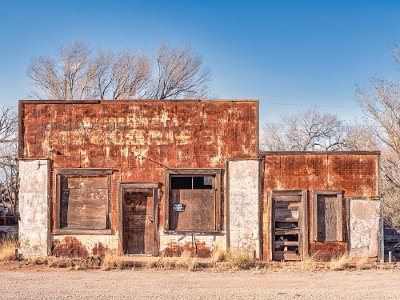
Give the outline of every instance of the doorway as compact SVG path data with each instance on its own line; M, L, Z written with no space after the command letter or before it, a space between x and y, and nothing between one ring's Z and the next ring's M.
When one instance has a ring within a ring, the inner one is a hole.
M270 257L272 260L283 261L296 261L303 260L306 255L307 257L308 242L307 215L307 191L270 191L268 204L270 220L270 234L269 245Z
M119 228L122 251L124 255L134 254L157 255L158 251L157 242L156 243L158 197L157 195L158 185L151 183L124 183L120 185L120 196L119 211L121 212L119 218Z

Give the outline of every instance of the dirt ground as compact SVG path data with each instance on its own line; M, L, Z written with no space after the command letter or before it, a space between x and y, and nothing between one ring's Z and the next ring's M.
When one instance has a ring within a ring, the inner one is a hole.
M400 291L400 270L331 271L321 272L291 271L249 271L223 272L199 271L194 272L174 270L123 270L103 271L99 270L77 271L72 271L56 269L52 270L8 270L2 269L0 278L1 299L86 299L99 298L108 299L133 298L206 299L399 299Z

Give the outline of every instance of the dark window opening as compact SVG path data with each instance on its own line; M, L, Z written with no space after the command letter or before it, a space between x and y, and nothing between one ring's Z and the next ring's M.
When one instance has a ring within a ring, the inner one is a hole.
M212 176L202 176L200 177L193 177L193 189L212 189Z
M192 189L192 177L171 177L171 189Z

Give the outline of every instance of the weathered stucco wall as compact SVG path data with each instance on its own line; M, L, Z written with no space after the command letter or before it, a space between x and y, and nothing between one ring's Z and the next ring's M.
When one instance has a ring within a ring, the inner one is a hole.
M90 103L80 102L70 102L22 101L19 108L20 118L20 156L27 158L50 158L52 162L52 197L51 230L55 230L56 199L55 170L62 168L113 168L111 188L110 211L111 229L118 236L118 184L122 182L153 182L160 183L158 228L162 229L164 225L165 175L165 168L221 168L223 177L226 161L230 158L258 158L258 101L211 101L183 100L175 101L131 100L129 101L102 101ZM224 191L221 198L224 206ZM225 224L223 215L221 223Z
M50 164L49 160L19 160L19 167L20 188L19 193L19 211L20 215L19 228L19 237L20 247L24 257L37 256L47 256L50 250L50 193L49 189L50 185Z
M342 190L344 202L346 197L362 197L373 198L378 197L379 163L379 152L373 152L267 152L263 154L264 160L264 171L263 214L263 253L264 259L268 260L268 227L269 217L267 213L267 195L270 190L308 190L308 218L309 254L319 256L323 259L345 252L348 247L348 240L341 242L330 242L320 243L313 241L313 223L312 190ZM346 206L343 202L343 220L346 220ZM347 236L346 230L347 226L346 222L343 222L343 232Z
M260 191L260 160L234 160L228 162L228 185L229 213L228 217L229 223L229 245L232 250L241 250L250 252L251 254L255 253L256 257L260 257L260 236L259 227Z
M380 233L379 224L381 208L381 202L376 200L355 199L351 199L350 204L350 235L349 239L350 257L370 257L378 258L379 253Z

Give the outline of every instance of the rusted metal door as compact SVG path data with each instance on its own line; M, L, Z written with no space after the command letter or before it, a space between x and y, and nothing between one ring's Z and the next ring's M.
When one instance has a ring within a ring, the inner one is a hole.
M155 208L155 191L151 188L134 188L126 187L121 189L122 199L122 234L123 254L154 254L157 252L155 238L156 231Z

